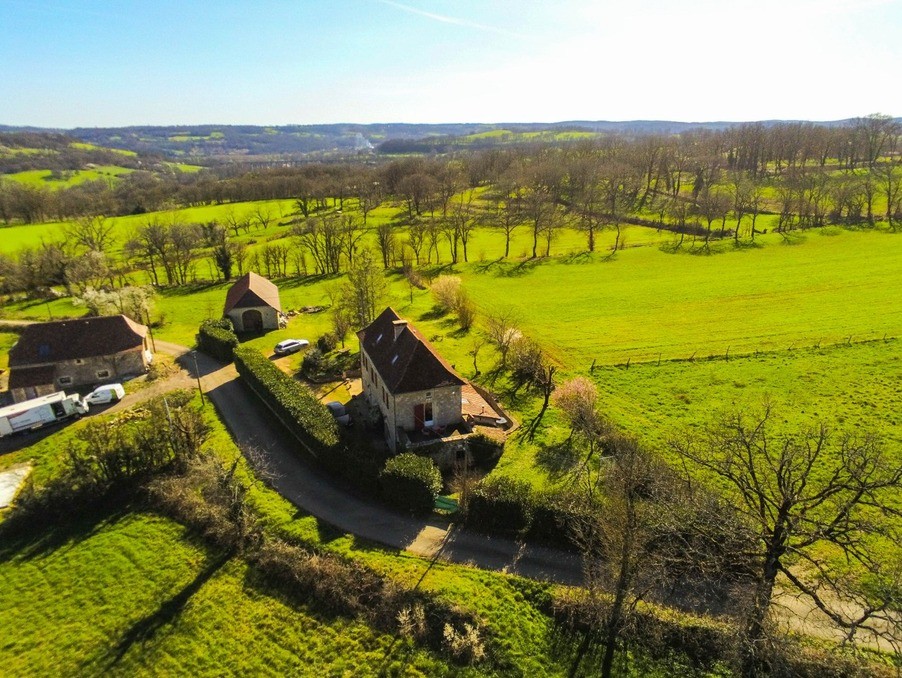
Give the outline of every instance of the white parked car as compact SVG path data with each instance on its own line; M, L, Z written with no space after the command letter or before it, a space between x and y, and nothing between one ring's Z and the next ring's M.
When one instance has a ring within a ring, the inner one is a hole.
M125 391L122 384L115 383L97 387L83 399L86 404L93 405L100 405L119 401L124 397Z
M273 348L276 355L287 355L298 351L309 346L309 341L305 339L287 339L280 342Z

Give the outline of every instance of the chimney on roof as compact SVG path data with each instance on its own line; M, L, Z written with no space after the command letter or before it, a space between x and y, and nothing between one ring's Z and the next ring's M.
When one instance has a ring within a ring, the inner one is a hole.
M398 340L397 339L407 326L407 321L400 319L393 321L394 333L394 340Z

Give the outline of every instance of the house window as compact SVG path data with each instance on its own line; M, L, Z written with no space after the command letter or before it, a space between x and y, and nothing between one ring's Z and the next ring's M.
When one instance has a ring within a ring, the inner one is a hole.
M58 378L58 383L61 385L68 385L72 383L72 377L68 376L62 376Z
M101 370L96 372L96 378L99 379L105 379L110 377L110 373L109 370Z
M75 364L78 365L82 365L84 364L84 360L82 359L75 359Z
M433 407L432 402L426 401L424 408L424 426L430 427L434 425Z

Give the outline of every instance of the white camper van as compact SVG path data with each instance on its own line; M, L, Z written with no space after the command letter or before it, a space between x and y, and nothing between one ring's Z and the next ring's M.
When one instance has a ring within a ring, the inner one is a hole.
M97 387L89 394L84 398L85 402L91 405L100 405L119 401L124 397L125 393L124 387L120 383L115 383Z

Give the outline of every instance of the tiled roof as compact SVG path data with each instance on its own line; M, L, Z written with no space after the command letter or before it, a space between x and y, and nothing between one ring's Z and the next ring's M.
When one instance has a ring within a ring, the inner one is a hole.
M9 354L9 368L110 355L131 349L142 348L148 327L135 322L123 315L111 316L88 317L71 320L54 321L29 325L24 327L17 342Z
M366 352L388 390L393 394L421 391L453 385L462 385L466 383L423 336L411 325L402 320L392 308L387 308L369 326L358 332L362 350Z
M228 291L224 309L224 315L235 308L269 306L281 312L278 287L269 280L253 272L249 272L237 280Z

